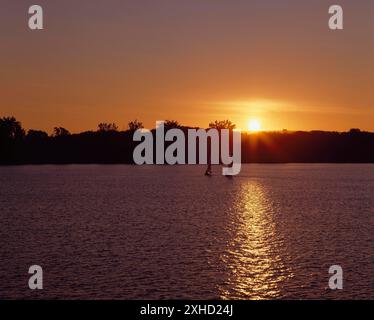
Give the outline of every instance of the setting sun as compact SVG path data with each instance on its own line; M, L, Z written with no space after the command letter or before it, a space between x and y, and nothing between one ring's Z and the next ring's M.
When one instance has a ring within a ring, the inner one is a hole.
M253 132L257 132L261 130L261 124L259 120L255 119L250 119L248 123L248 127L249 131Z

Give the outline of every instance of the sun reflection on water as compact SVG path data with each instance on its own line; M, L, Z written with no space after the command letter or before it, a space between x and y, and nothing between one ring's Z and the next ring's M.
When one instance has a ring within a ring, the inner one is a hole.
M281 295L281 283L292 277L292 271L285 266L284 260L286 257L283 241L279 234L277 234L276 226L273 219L275 212L274 206L267 196L266 191L260 183L253 181L244 183L240 188L240 191L230 213L230 231L232 234L231 240L228 244L227 249L221 258L228 270L228 277L226 283L219 288L222 299L263 299L276 298Z

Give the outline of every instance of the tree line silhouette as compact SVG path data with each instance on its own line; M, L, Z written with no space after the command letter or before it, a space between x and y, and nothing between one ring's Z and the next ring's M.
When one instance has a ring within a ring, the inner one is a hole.
M115 123L100 123L96 131L88 131L77 134L72 134L66 129L62 127L55 127L51 135L39 130L24 130L20 122L13 117L2 117L0 121L0 165L27 164L111 164L118 163L133 164L133 150L139 142L133 142L133 134L138 128L143 128L143 124L137 120L129 122L127 131L120 131ZM242 132L242 163L287 163L291 162L304 163L374 163L374 133L352 129L348 132L304 131L261 132L254 134ZM228 120L211 122L209 128L226 129L234 129L235 125ZM182 126L178 121L170 120L165 122L165 131L174 128L179 128L187 132L190 127Z

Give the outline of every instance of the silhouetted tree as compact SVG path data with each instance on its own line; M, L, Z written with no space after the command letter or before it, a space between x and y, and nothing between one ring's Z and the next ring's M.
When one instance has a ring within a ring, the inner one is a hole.
M4 118L0 118L0 138L2 139L19 140L23 138L25 136L25 132L21 125L22 124L18 121L17 121L15 117L2 117Z
M357 134L361 133L361 130L357 128L354 128L350 129L349 133L352 134Z
M26 139L30 140L35 141L45 140L48 139L48 134L46 132L38 130L33 130L31 129L27 131Z
M118 131L118 126L114 123L101 123L99 124L98 125L98 131L101 132Z
M69 136L70 134L70 132L66 129L62 127L55 127L53 131L53 136L56 137L62 137Z
M7 164L18 163L23 156L25 131L22 127L20 122L13 117L4 117L0 119L0 163Z
M217 120L209 124L210 129L211 128L214 128L219 130L226 129L232 130L236 128L236 125L232 123L232 122L228 120L218 121Z
M164 124L164 126L168 129L177 128L181 128L181 124L178 121L174 120L166 120Z
M128 127L130 131L136 131L136 130L144 128L143 123L139 121L137 119L128 123Z

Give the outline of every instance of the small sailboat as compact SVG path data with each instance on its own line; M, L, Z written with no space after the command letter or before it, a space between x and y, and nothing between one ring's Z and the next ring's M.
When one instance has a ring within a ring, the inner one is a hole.
M205 176L212 176L212 165L210 164L208 164L208 166L205 172Z

